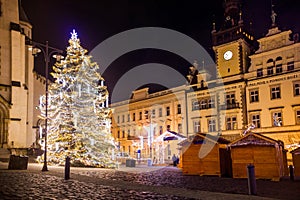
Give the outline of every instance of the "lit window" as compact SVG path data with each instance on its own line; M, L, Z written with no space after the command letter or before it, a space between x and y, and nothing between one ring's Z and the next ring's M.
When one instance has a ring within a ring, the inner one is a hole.
M282 113L280 112L273 112L272 114L272 118L273 122L272 125L275 126L282 126Z
M132 136L130 134L130 129L128 129L128 137Z
M236 116L230 116L232 117L227 117L226 120L226 130L232 130L237 129L237 123Z
M227 94L226 97L226 101L227 105L235 104L235 94L233 93L231 94Z
M146 111L144 111L145 119L148 119L149 117L149 113L146 109Z
M136 129L133 129L133 135L136 136Z
M276 67L276 73L281 73L282 71L282 64L277 64Z
M259 101L259 94L258 90L253 90L251 91L250 92L250 103L257 102Z
M170 106L166 107L166 116L169 116L170 114L170 107L168 107Z
M271 88L271 99L280 99L281 98L280 91L280 86L274 86L272 87Z
M289 71L294 70L294 61L290 61L292 62L288 62L287 65L287 70Z
M259 77L263 76L263 69L257 69L257 77Z
M214 108L215 106L215 102L213 98L212 98L208 100L208 108Z
M202 99L204 100L201 100L201 109L206 109L207 104L206 99Z
M211 132L215 132L216 130L216 124L215 119L209 119L208 122L208 131Z
M261 124L260 126L260 115L258 114L254 114L250 116L251 118L252 123L254 124L256 128L260 128Z
M294 96L299 96L300 94L300 82L295 82L294 85Z
M181 104L178 104L177 107L177 114L181 114Z
M178 133L182 133L182 124L180 122L178 125Z
M296 110L296 124L300 124L300 110Z
M159 117L162 117L162 108L159 108Z
M194 100L192 103L192 110L199 110L200 106L198 100Z
M160 136L163 132L163 126L159 126L159 130Z
M194 133L196 133L200 132L200 121L199 120L195 120L193 123L194 131Z
M169 130L170 132L170 125L165 126L168 128L166 128L168 132Z
M275 66L276 73L282 73L282 57L278 56L280 57L277 57L275 62L276 64L276 68Z
M154 127L153 130L153 134L156 135L157 134L156 131L156 127Z
M267 75L272 75L273 73L273 66L269 66L271 67L267 67Z
M152 118L155 118L156 112L154 108L152 111Z

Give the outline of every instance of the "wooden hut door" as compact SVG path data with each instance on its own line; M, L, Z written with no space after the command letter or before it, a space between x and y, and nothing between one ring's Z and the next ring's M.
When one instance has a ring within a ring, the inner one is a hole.
M224 148L219 148L220 162L220 167L221 177L233 177L232 170L232 163L230 150L228 150Z

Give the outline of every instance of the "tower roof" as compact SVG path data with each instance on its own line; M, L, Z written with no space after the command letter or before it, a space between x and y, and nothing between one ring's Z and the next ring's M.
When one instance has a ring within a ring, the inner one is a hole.
M19 0L19 20L25 22L30 23L30 22L21 4L21 0Z

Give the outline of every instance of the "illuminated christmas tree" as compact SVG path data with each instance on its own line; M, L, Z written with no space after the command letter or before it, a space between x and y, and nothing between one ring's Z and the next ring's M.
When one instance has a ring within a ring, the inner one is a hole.
M117 149L110 131L111 126L110 115L110 110L108 107L108 98L109 94L105 85L103 77L97 72L99 67L96 62L91 62L91 56L86 55L87 51L81 47L80 42L75 31L73 31L67 49L67 55L65 59L58 62L53 67L53 73L51 73L55 81L49 85L47 113L48 118L47 129L47 151L48 163L63 165L67 156L71 157L71 165L76 166L108 167L112 168L116 167L115 155ZM42 96L40 102L41 115L46 118L46 97ZM42 162L43 155L38 159Z

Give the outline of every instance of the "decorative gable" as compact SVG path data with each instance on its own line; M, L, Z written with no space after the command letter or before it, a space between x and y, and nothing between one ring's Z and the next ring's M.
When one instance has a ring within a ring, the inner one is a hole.
M270 29L266 37L262 38L258 40L259 44L259 49L254 53L260 53L276 49L282 47L290 45L294 43L294 42L290 40L290 34L293 32L289 31L291 30L282 32L277 28L279 27L275 27L271 29Z

